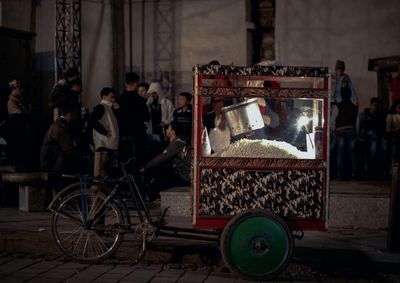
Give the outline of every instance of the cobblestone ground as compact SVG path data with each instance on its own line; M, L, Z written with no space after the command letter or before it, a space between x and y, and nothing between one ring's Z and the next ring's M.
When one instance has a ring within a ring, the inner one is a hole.
M199 268L193 265L167 264L133 264L128 261L109 261L103 264L81 264L63 260L63 257L55 258L34 258L26 256L21 256L2 254L0 257L0 282L36 282L41 283L54 282L153 282L167 283L172 282L241 282L241 280L236 278L229 273L215 272L210 268L205 267Z
M167 264L150 264L142 263L134 264L129 261L113 260L109 260L102 264L81 264L65 260L63 257L43 257L37 258L20 255L0 254L0 282L36 282L40 283L55 282L77 282L81 283L88 282L148 282L155 283L184 282L190 283L203 282L207 283L250 282L236 277L230 273L223 267L218 270L212 267L166 263ZM366 269L363 275L358 272L353 273L342 273L338 267L338 272L327 274L318 273L302 265L292 264L286 272L273 282L395 282L400 282L400 276L393 274L376 274L372 276Z

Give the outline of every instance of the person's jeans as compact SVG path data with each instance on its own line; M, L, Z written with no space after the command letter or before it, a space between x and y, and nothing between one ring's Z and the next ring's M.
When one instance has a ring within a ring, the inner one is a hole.
M374 136L368 136L365 143L366 149L366 163L367 167L366 170L367 176L374 178L382 178L386 172L386 168L387 146L386 141L384 137Z
M350 179L355 171L356 165L354 152L355 132L355 128L349 128L347 129L340 130L336 132L337 152L337 165L338 177L341 179Z

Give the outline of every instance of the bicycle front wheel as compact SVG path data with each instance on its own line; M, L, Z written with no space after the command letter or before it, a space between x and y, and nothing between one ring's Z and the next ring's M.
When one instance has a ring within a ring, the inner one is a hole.
M102 261L112 255L118 248L123 240L124 224L124 219L120 209L116 203L111 201L105 202L106 197L103 193L85 192L81 195L81 191L75 191L70 194L60 201L58 208L52 217L51 223L52 235L57 245L62 252L74 260L84 263L94 263Z

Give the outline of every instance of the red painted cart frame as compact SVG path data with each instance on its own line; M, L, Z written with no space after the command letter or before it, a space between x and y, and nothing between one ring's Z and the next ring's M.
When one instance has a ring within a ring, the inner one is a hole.
M305 214L301 217L294 213L293 207L283 209L292 211L288 213L278 213L288 224L292 230L327 230L329 181L328 171L329 125L329 108L330 76L329 69L324 67L259 66L249 67L240 67L216 65L196 65L194 69L193 132L194 161L193 182L193 223L196 228L222 229L234 214L231 210L228 215L213 212L209 214L202 212L204 197L204 183L215 182L214 175L236 172L242 176L260 176L268 179L270 174L278 174L280 178L293 178L290 176L306 174L306 179L318 184L313 186L317 191L310 201L318 203L318 212ZM204 109L203 100L207 97L215 97L218 96L227 98L260 97L271 99L317 99L322 102L322 132L323 136L322 145L322 155L317 159L296 159L209 157L202 156L202 138ZM307 184L303 184L301 188L312 194ZM215 186L214 196L219 193L219 187ZM251 199L247 205L254 208ZM272 179L277 177L272 175Z

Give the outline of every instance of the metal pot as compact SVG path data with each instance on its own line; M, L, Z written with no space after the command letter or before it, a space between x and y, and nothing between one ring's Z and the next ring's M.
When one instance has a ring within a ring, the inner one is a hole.
M248 99L240 103L232 105L222 108L223 113L225 114L225 118L228 123L229 129L230 127L231 136L235 136L255 130L263 128L264 124L257 100L257 97L252 99Z

